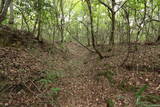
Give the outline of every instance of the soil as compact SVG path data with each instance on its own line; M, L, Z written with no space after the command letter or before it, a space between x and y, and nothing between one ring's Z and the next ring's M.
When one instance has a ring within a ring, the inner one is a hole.
M143 97L142 101L146 101L153 104L160 104L160 45L138 45L138 50L134 51L128 51L127 45L117 45L109 52L106 44L103 47L99 46L98 48L104 56L110 56L101 60L98 57L95 53L91 53L76 42L68 42L59 47L55 47L44 45L34 48L18 47L9 46L0 48L0 106L10 106L15 107L19 106L52 107L114 107L135 107L138 105L136 104L137 98L136 93L143 88L145 84L148 87L144 91L142 95ZM154 96L157 99L153 99Z
M103 55L112 55L108 59L99 60L96 55L90 53L78 44L74 43L69 43L67 46L69 51L72 55L69 61L65 62L64 66L65 66L64 72L67 72L69 75L59 79L56 86L60 88L61 90L57 99L60 107L76 107L74 106L81 107L105 107L109 106L108 100L111 99L115 103L115 107L125 107L123 106L131 107L135 107L136 99L135 94L144 84L150 85L146 91L147 94L160 95L160 60L159 55L160 50L159 46L153 46L147 47L143 46L139 46L139 51L129 54L127 59L123 66L119 66L123 62L126 57L127 51L127 47L125 46L120 47L116 45L112 52L109 53L104 51ZM112 72L114 77L105 77L105 72ZM131 65L132 69L127 68ZM159 100L153 103L158 103L160 100Z

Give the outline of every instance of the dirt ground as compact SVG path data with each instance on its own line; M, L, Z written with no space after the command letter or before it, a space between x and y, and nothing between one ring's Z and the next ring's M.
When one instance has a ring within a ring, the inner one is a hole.
M160 50L159 46L150 46L144 49L144 46L139 47L139 51L130 54L124 64L126 66L118 66L125 60L127 55L125 45L122 51L122 47L115 47L112 52L109 53L104 51L103 55L112 55L108 59L99 60L96 55L90 53L85 49L79 45L75 43L71 43L67 45L67 46L71 55L70 59L64 65L65 67L64 72L68 72L66 73L70 75L59 79L56 86L62 88L58 98L58 102L60 107L106 107L110 105L109 100L112 99L114 103L115 107L135 107L136 101L135 94L144 84L148 84L149 86L146 92L148 94L154 94L158 96L160 95L160 76L159 72L160 68L160 62L159 55ZM131 69L126 68L128 65L137 66ZM113 73L113 77L111 76L105 76L108 74L105 72ZM158 100L153 103L158 103L160 100ZM152 68L148 68L149 65ZM138 66L134 65L136 64L139 65Z
M19 106L58 107L137 107L137 98L136 94L144 85L148 86L142 95L145 96L142 100L153 104L160 104L160 45L147 46L143 45L138 47L138 51L135 51L128 54L126 45L115 46L111 52L107 52L107 46L99 47L100 51L105 55L110 57L100 60L95 53L91 53L77 43L73 42L70 42L63 45L64 49L61 51L51 50L53 51L48 51L40 49L28 49L30 50L23 49L5 48L1 48L0 61L1 77L2 81L0 83L1 88L0 93L0 105L10 106L15 107ZM45 79L48 72L49 75L56 74L56 79L57 80L51 81L54 77L46 77L52 79ZM52 96L50 89L54 87L59 89ZM45 81L45 84L40 83ZM44 80L40 82L39 80ZM8 56L5 54L8 53ZM20 72L19 70L23 70Z

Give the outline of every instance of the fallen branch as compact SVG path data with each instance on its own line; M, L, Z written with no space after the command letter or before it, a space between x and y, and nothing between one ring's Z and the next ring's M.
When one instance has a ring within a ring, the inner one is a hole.
M72 35L72 38L82 46L88 50L89 51L93 53L94 53L96 52L90 49L86 46L84 45L78 40L74 37Z

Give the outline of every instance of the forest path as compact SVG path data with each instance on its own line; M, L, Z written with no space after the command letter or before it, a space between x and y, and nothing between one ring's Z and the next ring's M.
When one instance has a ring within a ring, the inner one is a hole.
M89 106L95 107L99 106L100 107L97 102L99 102L98 100L100 99L95 96L95 95L98 91L97 89L95 92L94 88L95 86L95 82L88 73L88 72L92 66L93 65L89 65L85 64L84 63L88 56L88 50L87 50L78 44L76 43L70 43L66 45L68 49L71 54L71 58L63 65L64 66L64 72L69 75L67 76L65 76L59 79L57 83L57 87L61 88L61 91L57 100L58 103L60 107L91 107ZM104 107L103 102L101 102L102 107Z
M64 61L63 65L62 66L62 67L64 74L62 77L75 77L79 75L81 75L84 70L85 65L84 64L86 57L87 59L88 52L87 50L78 44L74 42L72 42L67 44L66 43L66 47L68 50L70 55L69 56L68 60Z

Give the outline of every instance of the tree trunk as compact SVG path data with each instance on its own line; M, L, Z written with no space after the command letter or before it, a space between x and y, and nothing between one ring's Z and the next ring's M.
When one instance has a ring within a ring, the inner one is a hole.
M54 47L55 44L55 38L56 28L54 26L52 33L52 41Z
M98 45L98 41L99 33L99 22L100 24L99 20L99 16L97 16L97 24L96 28L97 26L96 31L96 45Z
M88 46L92 45L90 43L90 33L89 29L88 24L86 24L82 21L79 22L83 24L83 25L86 29L87 41Z
M38 41L41 41L41 37L40 39L41 35L41 19L39 15L38 24L38 30L37 37Z
M157 40L156 41L156 42L160 42L160 23L159 23L158 36ZM158 20L160 20L160 14L158 14ZM158 11L160 11L160 5L158 8Z
M88 29L87 31L87 43L89 47L90 45L90 33Z
M5 3L2 10L0 14L0 24L4 21L8 11L8 9L12 0L5 0Z
M0 9L0 13L1 13L4 7L5 1L6 0L1 0L1 4L0 7L1 5Z
M131 33L130 20L129 21L130 16L129 9L124 9L126 19L127 25L127 41L129 45L131 41Z
M41 31L41 15L42 17L41 12L41 0L38 0L38 13L37 11L38 17L38 29L37 38L39 42L42 42Z
M22 19L21 17L21 30L23 30L24 26L23 15L21 15Z
M100 59L101 59L105 58L103 56L96 47L95 42L95 38L94 31L93 22L92 9L91 5L90 0L86 0L87 5L89 10L90 20L91 36L92 42L92 44L93 48L98 55Z
M13 25L14 23L14 12L13 5L13 1L11 1L10 6L10 13L9 24Z
M111 26L112 26L110 38L109 44L112 45L114 45L114 39L115 27L115 12L112 12L112 20L111 18L112 23Z
M60 0L60 4L61 14L62 15L61 18L61 24L60 29L61 31L60 30L61 34L61 43L65 42L64 41L64 11L63 4L63 0Z
M38 22L38 16L35 20L35 21L32 32L33 32L34 35L35 33Z

